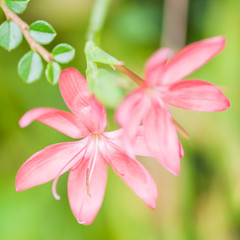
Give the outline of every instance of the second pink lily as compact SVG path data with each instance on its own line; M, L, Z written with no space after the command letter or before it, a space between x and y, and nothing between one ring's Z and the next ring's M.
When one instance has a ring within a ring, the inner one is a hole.
M146 63L144 84L130 94L126 98L120 105L116 113L116 118L121 127L123 127L125 143L129 156L134 157L134 151L133 147L138 127L142 124L144 127L144 134L145 142L150 153L166 168L175 175L179 174L180 166L180 158L182 154L179 155L179 144L181 149L176 130L172 117L168 109L167 104L186 109L196 111L205 111L209 112L222 111L228 109L230 105L229 101L216 86L205 81L194 79L179 81L206 63L223 49L225 44L225 39L220 36L200 41L189 45L184 48L179 52L168 62L168 58L172 55L172 51L167 48L163 48L154 53Z

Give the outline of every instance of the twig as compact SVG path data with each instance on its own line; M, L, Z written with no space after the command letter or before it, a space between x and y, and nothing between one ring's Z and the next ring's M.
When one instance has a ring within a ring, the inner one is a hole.
M34 40L29 33L29 27L27 23L26 23L19 17L13 12L9 9L7 7L4 2L5 1L2 1L1 6L3 10L7 19L14 22L18 25L22 32L31 49L37 52L44 58L46 62L51 62L53 61L52 54L49 52Z
M139 77L139 76L123 65L114 65L114 67L134 81L135 83L139 85L143 85L144 81L143 79Z

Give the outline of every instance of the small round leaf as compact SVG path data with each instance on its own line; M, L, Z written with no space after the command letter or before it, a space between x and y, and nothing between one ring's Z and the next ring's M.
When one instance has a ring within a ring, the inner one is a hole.
M43 66L42 61L40 56L37 52L33 51L30 51L24 55L20 60L18 64L18 72L24 82L29 83L31 83L39 79L43 70Z
M61 72L61 68L59 64L55 62L52 62L48 63L45 73L47 80L53 85L57 84L59 80L59 77Z
M11 21L8 20L1 24L0 29L0 45L7 50L10 51L17 47L22 41L22 34L20 29L18 26L18 25Z
M24 12L27 7L29 0L4 0L7 7L14 12L18 14Z
M60 63L67 63L71 61L74 58L75 54L75 49L71 46L67 44L59 44L53 49L52 54L54 60Z
M39 43L44 45L49 43L53 40L56 35L56 33L52 26L48 23L44 21L40 20L31 24L29 28L29 32L32 38Z

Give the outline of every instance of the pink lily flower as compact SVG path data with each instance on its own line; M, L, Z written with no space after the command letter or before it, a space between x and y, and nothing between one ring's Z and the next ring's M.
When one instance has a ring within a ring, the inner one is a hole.
M73 113L51 108L39 108L33 109L28 112L20 119L19 123L21 127L25 127L35 120L43 123L73 138L84 139L73 142L68 142L55 144L47 147L31 156L21 167L17 174L16 181L16 190L21 191L44 183L53 180L53 194L57 200L60 198L56 191L56 186L58 178L64 173L70 169L70 173L68 179L68 195L71 209L78 222L87 225L91 224L99 210L103 200L107 178L107 163L130 188L142 199L145 204L151 208L155 208L157 196L157 190L156 185L150 174L140 163L135 160L130 158L125 154L122 142L122 129L110 132L104 132L106 125L106 114L104 106L98 103L94 97L90 95L86 79L75 69L71 68L63 71L60 76L59 85L62 96L66 104ZM143 129L139 129L138 137L136 139L135 149L139 154L148 155L144 143L141 131Z
M179 142L175 126L167 104L177 107L194 111L204 111L209 112L222 111L228 109L230 105L229 101L217 87L208 82L196 79L181 80L199 68L211 59L223 49L225 44L225 38L219 36L196 42L185 47L168 61L168 58L172 55L172 51L167 48L158 49L148 60L145 67L145 80L143 85L128 95L120 105L116 112L116 119L119 124L124 130L124 136L126 149L130 157L134 157L134 152L133 145L137 130L141 123L144 127L144 134L145 142L150 153L166 168L175 175L179 174L180 166L180 158L183 154L183 150Z

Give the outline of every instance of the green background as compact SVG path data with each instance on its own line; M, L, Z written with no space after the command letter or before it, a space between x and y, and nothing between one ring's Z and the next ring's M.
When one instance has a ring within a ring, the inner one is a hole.
M52 197L51 182L19 193L14 188L16 173L23 162L35 152L51 144L72 140L60 133L40 123L35 122L25 129L19 129L18 120L25 112L33 108L43 106L67 109L61 97L57 86L53 87L46 80L44 76L37 83L26 85L17 74L17 64L22 55L30 49L25 41L18 49L9 53L0 48L0 216L0 239L7 240L17 239L32 240L68 239L73 240L77 239L156 240L200 239L207 240L240 240L240 120L240 78L240 0L190 0L187 31L187 43L218 35L226 35L227 43L225 50L202 68L195 72L191 77L203 79L225 88L225 93L231 101L231 108L225 112L215 113L201 113L171 108L173 115L187 130L191 137L190 141L180 138L186 154L181 161L181 170L178 177L171 175L154 159L139 159L151 173L157 183L159 194L156 209L152 210L145 206L139 198L109 169L108 183L102 207L93 224L89 226L79 225L71 213L67 197L67 173L61 177L58 184L58 191L62 198L58 202ZM150 0L114 0L109 12L106 25L102 34L102 48L118 59L123 60L129 68L142 75L145 61L161 44L163 2ZM41 19L47 21L54 27L58 34L51 45L47 47L49 51L57 44L63 42L69 43L76 48L76 59L65 67L74 66L84 73L86 66L83 50L88 22L93 1L79 0L36 0L30 2L26 11L21 16L28 24ZM108 110L109 129L117 129L113 116L113 110ZM5 19L1 11L0 17L2 23Z

